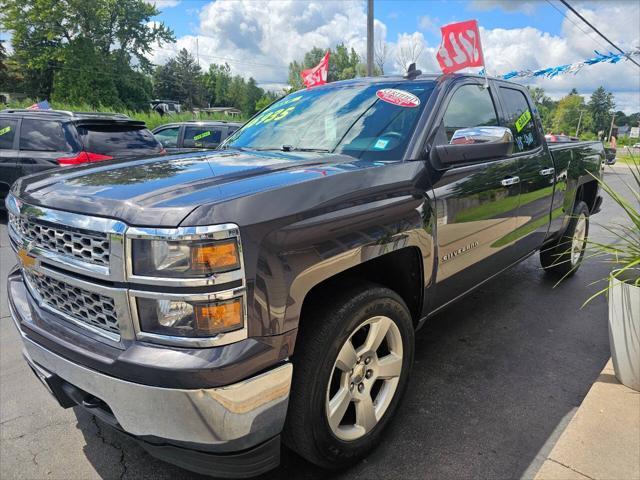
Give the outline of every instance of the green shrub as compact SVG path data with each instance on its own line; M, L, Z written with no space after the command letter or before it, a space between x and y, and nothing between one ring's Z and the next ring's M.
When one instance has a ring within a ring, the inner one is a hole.
M69 104L53 102L52 107L59 110L64 110L78 112L97 112L120 113L127 115L134 119L144 121L149 129L153 129L159 126L167 123L180 122L194 120L218 120L244 122L247 119L243 117L232 117L222 114L216 114L212 115L189 112L184 112L177 114L161 116L156 112L150 110L146 111L134 111L130 110L114 111L114 109L106 107L94 107L87 104ZM34 100L27 99L22 101L12 102L7 106L0 105L0 108L26 108L37 102Z

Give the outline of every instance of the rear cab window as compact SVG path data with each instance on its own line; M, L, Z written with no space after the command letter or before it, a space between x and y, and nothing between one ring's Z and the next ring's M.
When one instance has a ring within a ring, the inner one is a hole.
M17 120L15 120L0 118L0 149L10 150L14 148L14 140L18 124Z
M184 135L183 146L186 148L217 148L222 140L222 127L217 127L213 126L209 127L205 126L186 126Z
M534 114L523 92L516 89L505 87L500 87L500 95L503 106L505 118L505 126L511 129L514 140L514 153L520 153L535 149L540 145L540 138L538 130L536 126Z
M177 127L171 127L165 128L154 133L155 136L165 148L174 148L178 146L178 142L180 127L176 126Z
M20 150L28 151L51 152L73 152L73 140L70 133L67 129L63 129L62 123L57 121L46 121L26 118L22 120L19 145Z
M88 152L111 156L149 155L161 152L162 146L156 138L147 128L136 125L110 124L82 124L77 127L85 149Z

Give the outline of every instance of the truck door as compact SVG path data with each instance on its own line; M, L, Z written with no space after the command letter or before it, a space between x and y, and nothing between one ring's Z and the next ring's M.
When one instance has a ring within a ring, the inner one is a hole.
M513 158L517 159L521 193L517 215L517 227L510 238L519 256L523 256L535 250L541 246L547 234L551 217L562 215L562 208L551 211L556 173L554 167L553 159L543 141L543 134L538 118L523 91L500 85L499 90L503 125L511 129L514 139L514 149Z
M517 259L508 239L516 229L516 218L520 188L517 177L517 159L508 156L448 168L433 185L433 192L436 197L438 261L435 308L447 303L508 266ZM478 81L470 79L451 93L445 103L433 146L456 142L455 132L464 128L488 126L498 126L498 118L493 97L493 88L487 89Z

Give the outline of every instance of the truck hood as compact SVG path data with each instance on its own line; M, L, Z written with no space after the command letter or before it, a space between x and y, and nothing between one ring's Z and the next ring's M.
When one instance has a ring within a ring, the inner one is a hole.
M197 206L221 202L255 193L375 165L371 162L362 162L347 156L321 153L233 150L222 150L184 154L125 161L112 161L69 169L62 168L22 178L14 185L13 193L29 204L73 212L120 219L131 225L143 226L176 227Z

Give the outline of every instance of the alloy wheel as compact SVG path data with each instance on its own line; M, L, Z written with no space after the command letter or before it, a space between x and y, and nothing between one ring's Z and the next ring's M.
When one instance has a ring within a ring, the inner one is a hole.
M378 424L394 398L398 385L403 363L403 345L399 327L387 316L376 316L363 321L345 342L338 353L327 388L326 397L326 415L331 430L336 437L345 441L353 441L365 436Z

